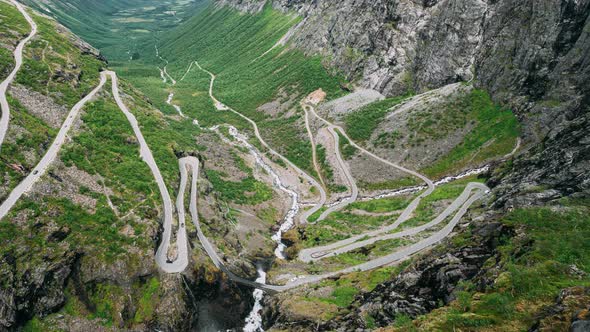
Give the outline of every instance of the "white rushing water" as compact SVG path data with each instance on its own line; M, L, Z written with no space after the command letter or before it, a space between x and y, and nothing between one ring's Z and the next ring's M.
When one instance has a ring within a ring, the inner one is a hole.
M257 164L261 167L273 178L273 182L275 186L289 195L292 200L291 207L285 216L280 227L272 237L273 241L277 242L277 247L275 250L275 256L281 259L285 259L284 250L286 249L286 245L282 241L282 234L295 226L295 217L300 209L298 200L300 196L294 191L285 186L281 180L280 176L265 162L260 154L255 147L250 144L245 136L240 134L236 128L232 126L229 126L229 134L235 139L248 149L252 156L254 156Z
M465 171L455 176L448 176L439 180L433 183L435 186L439 186L443 184L449 183L466 177L474 175L478 175L489 171L489 165L482 166L484 167ZM417 192L426 188L425 185L404 188L392 191L372 197L367 197L360 200L362 201L368 201L397 196L404 194Z
M262 290L258 289L253 290L253 295L255 302L253 308L249 315L245 320L246 324L243 330L245 332L263 332L262 323L262 319L261 312L263 308L261 303L264 294ZM260 267L258 270L258 277L255 281L264 284L266 283L266 272Z
M172 91L170 94L169 92L168 98L166 101L167 104L171 106L178 112L180 116L184 118L186 116L182 113L181 108L181 107L172 103L172 100L174 96L174 94Z

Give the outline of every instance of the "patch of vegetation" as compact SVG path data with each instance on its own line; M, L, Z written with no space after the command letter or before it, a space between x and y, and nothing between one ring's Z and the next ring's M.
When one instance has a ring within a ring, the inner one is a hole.
M387 190L393 190L408 187L413 187L422 184L421 180L415 177L405 177L403 178L397 179L379 182L372 182L358 181L358 186L363 189L370 191Z
M206 172L208 180L212 183L214 189L219 192L223 200L230 201L238 204L249 205L255 205L272 199L273 195L272 189L266 184L256 180L253 176L249 176L239 182L234 182L223 179L228 176L227 174L213 170L207 170Z
M319 210L312 214L308 219L309 222L315 222L321 215L326 209L327 211L327 207L323 206L319 209Z
M157 297L160 284L159 280L153 276L147 283L140 288L140 296L137 310L134 317L135 323L148 322L153 318L154 310L154 301Z
M400 225L399 229L404 229L419 226L427 223L434 219L437 216L438 212L442 212L450 202L456 199L463 191L469 182L484 182L484 179L480 179L475 176L471 176L466 178L465 178L437 186L431 194L421 200L412 217ZM449 203L438 209L434 208L442 201L448 201Z
M386 115L390 112L391 108L400 103L405 99L409 97L409 95L390 98L372 103L364 107L357 111L348 114L344 120L347 133L352 140L361 143L368 140Z
M278 210L274 207L267 207L269 208L261 209L257 216L266 223L270 225L274 225L280 218Z
M277 147L277 151L303 170L312 176L317 177L313 165L311 144L308 140L301 138L300 126L301 114L288 118L268 120L260 126L266 137L269 137L269 143Z
M121 1L113 0L91 1L77 0L65 1L46 1L24 0L23 2L45 14L52 16L90 43L100 49L111 60L118 59L122 60L137 59L146 54L141 54L138 45L143 39L153 40L153 34L163 30L168 30L177 26L187 18L200 11L207 1L181 1L177 0L164 2L156 0L131 0ZM45 10L47 7L50 11Z
M117 305L118 299L124 295L123 290L116 286L108 284L97 284L91 292L90 298L95 308L89 318L91 319L100 318L104 320L104 326L113 326L113 322L118 318L119 311Z
M328 264L336 264L337 266L348 267L361 264L373 259L390 254L401 247L412 243L413 241L408 238L399 238L390 240L378 241L372 244L356 250L323 259L323 263Z
M349 140L339 131L337 131L339 138L340 145L340 149L343 159L349 159L353 157L358 151L355 147L351 145Z
M374 142L375 147L379 147L389 149L394 149L396 146L396 141L402 137L402 134L398 131L395 130L391 132L384 132L379 135Z
M347 212L348 211L356 209L374 213L382 213L394 211L403 209L407 207L413 198L411 197L397 196L399 197L393 197L367 201L358 201L351 204L346 207Z
M355 272L344 275L335 280L325 280L318 284L312 287L319 290L326 288L330 288L333 290L326 296L317 296L313 292L305 297L304 300L316 303L327 303L336 305L339 308L347 308L352 302L358 293L372 291L377 285L393 278L409 264L405 262L395 266L380 268L374 270L363 272Z
M409 122L420 128L415 128L418 134L430 136L443 135L458 125L463 129L469 122L472 127L461 143L454 148L445 156L430 166L422 170L426 175L436 178L463 168L470 164L478 164L495 157L506 155L512 151L520 134L520 127L517 119L511 111L494 104L487 92L480 90L474 90L463 99L457 100L449 109L442 113L442 117L437 119L416 119ZM447 126L449 130L442 130Z
M16 41L22 38L30 32L30 26L22 14L20 13L16 7L9 3L5 2L0 2L0 34L5 41L16 44Z
M38 26L37 37L26 46L23 54L23 65L16 77L16 82L22 84L50 97L59 104L70 108L92 90L99 82L99 72L105 66L103 62L92 55L86 54L71 42L71 35L58 32L55 22L45 17L37 15L32 15Z
M312 247L329 243L345 239L356 234L360 234L365 231L378 228L396 218L396 216L372 216L358 215L348 212L339 211L332 213L322 221L316 224L306 226L305 231L305 235L303 243L305 247Z
M332 182L334 178L333 170L329 164L327 160L326 152L326 148L323 145L319 144L316 147L317 156L318 162L320 165L321 172L324 179L329 182Z
M10 73L13 69L14 67L14 63L13 54L7 49L0 47L0 80L4 80Z

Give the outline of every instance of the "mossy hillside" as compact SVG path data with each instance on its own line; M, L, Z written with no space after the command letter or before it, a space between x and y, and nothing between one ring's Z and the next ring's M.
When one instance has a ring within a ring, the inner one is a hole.
M0 4L0 38L8 43L16 45L22 37L30 32L30 26L24 17L17 8L10 3L2 1Z
M389 98L369 104L357 111L347 114L344 120L348 136L353 140L359 143L362 143L370 139L375 130L392 108L400 103L405 99L411 96L409 95Z

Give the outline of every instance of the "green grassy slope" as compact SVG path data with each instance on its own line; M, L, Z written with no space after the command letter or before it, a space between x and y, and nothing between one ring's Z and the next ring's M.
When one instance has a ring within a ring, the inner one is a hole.
M301 18L276 12L267 6L260 14L244 15L234 10L225 8L221 9L211 6L178 28L160 34L155 42L148 41L142 46L143 54L152 54L133 62L117 61L110 63L116 70L150 97L155 104L167 114L177 113L166 102L168 92L175 92L174 103L181 106L185 114L195 117L205 125L229 123L243 129L251 129L247 123L229 112L220 112L214 109L208 94L210 76L193 66L192 71L180 82L191 62L197 61L206 69L217 75L214 92L219 100L258 122L264 137L274 147L302 168L312 173L311 156L311 146L307 140L302 123L301 110L295 105L296 113L291 115L280 114L273 118L257 109L260 105L278 98L279 91L298 100L320 87L328 93L328 99L342 95L339 83L339 78L331 75L323 66L320 57L309 57L298 51L279 46L260 58ZM157 67L163 67L167 64L156 57L155 46L159 48L161 56L169 61L168 71L178 82L176 86L162 83Z
M520 126L516 117L511 110L506 109L494 104L487 92L480 90L474 90L468 95L461 99L446 112L444 117L435 121L429 121L417 122L417 133L433 130L444 131L434 128L445 128L445 123L460 122L466 123L470 122L475 124L473 129L466 135L461 143L452 149L449 153L438 160L432 165L422 170L427 175L433 177L440 177L451 172L459 170L471 164L479 164L488 160L506 155L512 151L520 134ZM427 128L426 123L433 123L432 128Z
M110 59L127 59L131 56L140 57L136 45L144 38L153 39L152 33L173 28L192 15L209 1L203 0L184 1L174 0L161 1L157 0L103 0L99 1L85 0L51 0L44 2L25 0L24 3L42 12L55 18L74 32L99 49Z
M8 46L14 46L30 31L30 27L23 16L18 11L14 6L4 2L0 2L0 38L3 42L0 46L0 80L4 80L8 75L14 66L14 61L12 51Z
M279 88L292 89L296 92L306 94L321 87L333 97L341 93L337 80L327 74L319 57L306 57L300 52L293 50L285 51L285 47L278 47L263 58L258 58L273 46L300 18L279 13L268 7L257 15L242 15L232 9L217 9L210 7L199 15L177 30L163 34L160 48L163 56L179 67L173 67L179 74L189 62L197 60L207 69L218 75L216 93L227 105L234 106L255 119L261 119L261 114L253 112L256 107L272 98Z

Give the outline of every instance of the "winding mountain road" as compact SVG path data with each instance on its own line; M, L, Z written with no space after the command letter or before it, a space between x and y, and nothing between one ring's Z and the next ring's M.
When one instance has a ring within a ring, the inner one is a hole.
M158 186L162 199L164 207L163 225L164 229L162 242L159 247L156 254L156 262L165 272L172 273L182 272L188 265L188 242L183 220L183 210L178 209L181 222L176 241L178 256L174 261L168 261L167 257L173 225L173 208L171 199L163 178L149 147L143 136L136 118L127 108L120 95L116 73L109 71L102 71L98 86L72 108L60 129L54 141L41 160L29 175L10 193L8 197L0 206L0 220L4 217L21 197L46 173L48 168L55 159L67 139L67 135L77 118L81 109L100 91L110 76L112 83L112 93L117 105L124 114L132 128L140 146L140 156L150 169ZM177 206L182 204L182 201L177 201Z
M155 179L163 201L164 207L163 226L164 230L162 236L162 240L155 257L157 263L161 269L168 273L178 273L184 271L188 265L188 243L186 230L183 219L184 215L184 210L178 210L179 220L179 228L177 232L177 258L173 261L168 260L168 252L170 245L170 240L172 235L173 221L173 207L170 195L163 178L151 151L140 129L138 121L123 102L119 92L118 79L116 73L111 71L101 72L101 76L110 76L112 81L112 93L119 108L123 112L132 128L140 146L140 156L150 169ZM177 205L182 203L177 201Z
M415 227L391 234L380 230L372 232L364 233L361 238L355 237L356 241L343 241L334 243L324 246L305 249L300 252L299 259L307 263L348 252L357 249L367 246L379 241L390 240L416 235L439 224L445 220L458 209L467 202L473 191L478 190L484 192L489 189L484 185L480 183L473 182L468 184L460 196L457 197L444 211L431 221L423 225ZM391 229L391 226L386 229Z
M84 106L96 96L110 77L112 85L112 94L119 109L124 113L138 141L140 157L148 166L158 186L164 207L162 240L155 255L156 264L166 273L179 273L184 271L189 263L189 246L185 221L185 195L188 183L189 169L191 178L189 208L191 219L196 229L199 241L215 265L237 283L271 292L280 292L342 274L357 271L366 271L402 260L441 241L448 236L473 203L484 196L490 189L479 183L470 183L459 197L438 216L427 224L394 233L389 233L409 218L418 205L421 199L433 192L435 186L431 180L420 174L388 161L364 149L350 139L342 128L320 117L311 105L305 105L313 115L325 123L335 140L336 147L335 151L338 162L350 184L352 193L351 197L323 213L323 217L357 199L358 191L355 181L340 153L338 131L350 141L351 145L373 158L402 171L422 179L426 184L427 190L410 203L395 223L379 230L321 247L306 249L299 255L302 261L309 262L347 252L378 241L398 238L415 235L444 221L454 213L453 217L445 227L426 238L391 254L354 266L337 271L318 275L300 277L290 281L285 285L268 285L240 277L228 269L214 247L202 231L198 215L197 198L198 192L197 185L200 163L196 157L186 157L179 159L180 185L176 202L177 223L176 242L172 243L174 223L174 207L169 192L153 155L141 131L138 121L125 104L120 94L117 75L111 71L102 71L99 84L86 96L79 101L69 112L52 144L30 174L14 189L0 206L0 219L4 218L16 203L47 171L68 138L68 134ZM307 222L308 217L323 207L326 201L326 191L316 180L269 146L261 136L257 125L254 121L217 100L213 93L215 75L204 69L195 61L197 67L211 76L209 94L217 110L228 110L243 118L252 125L256 137L269 152L278 157L291 167L312 186L319 190L320 201L301 216L302 225ZM15 0L11 0L31 26L31 33L19 43L14 53L15 67L6 80L0 84L0 105L2 109L2 117L0 121L0 146L7 132L10 111L6 96L7 90L23 63L22 56L24 46L37 33L37 26L21 5ZM165 67L161 72L163 79L169 78L174 86L177 82L169 75ZM170 258L169 253L175 244L176 257ZM306 126L310 134L309 119L306 113Z
M293 163L288 159L270 147L261 135L257 123L246 116L223 104L214 96L213 92L216 75L205 69L196 61L195 62L196 66L202 71L208 74L211 78L209 90L209 95L217 109L221 111L230 111L250 123L254 129L255 136L268 151L282 160L298 173L300 177L304 178L311 185L319 191L320 197L320 201L310 209L304 212L300 218L301 223L307 223L308 218L323 207L326 202L327 198L326 192L322 186L316 180Z
M314 137L311 128L309 116L309 114L306 109L305 112L305 125L309 140L310 140L312 151L312 161L317 175L324 189L325 187L326 189L326 185L323 179L320 166L317 157L317 149Z
M21 4L15 0L9 0L19 11L24 17L31 27L31 30L28 36L19 42L14 52L15 66L9 75L0 85L0 107L1 111L0 122L0 152L6 133L7 133L10 116L10 107L6 98L6 94L8 87L13 81L21 67L23 62L22 54L25 46L37 33L37 26L33 19L29 15Z
M311 105L305 105L306 113L306 127L310 134L308 111L326 124L335 141L335 151L338 163L349 183L352 193L351 197L330 208L321 215L320 219L356 200L358 195L358 189L355 181L340 153L338 131L350 141L351 145L368 155L384 163L421 179L426 183L427 190L415 199L404 211L395 223L379 230L321 247L306 249L300 255L301 261L308 262L343 253L378 241L414 235L441 223L454 213L454 217L444 228L427 238L396 252L359 265L326 274L302 277L292 280L285 285L267 285L237 276L227 268L214 247L202 231L198 217L197 198L197 183L199 172L199 160L194 157L179 158L180 185L176 202L176 211L178 219L175 244L171 242L174 225L174 207L167 187L151 151L141 131L138 121L125 104L120 94L117 75L111 71L102 71L98 85L71 109L52 144L32 172L14 189L0 206L0 219L6 216L19 199L45 174L66 141L68 133L85 105L96 96L110 77L112 84L112 94L119 109L123 112L132 128L139 144L141 158L148 166L158 186L164 207L162 240L155 255L155 261L165 273L179 273L184 271L189 263L189 247L185 222L185 194L188 183L189 169L191 173L189 208L192 222L197 230L197 235L203 247L215 265L228 275L231 279L238 283L276 293L344 273L369 270L399 261L444 239L452 230L471 205L489 190L484 184L470 183L456 200L436 218L427 224L392 234L388 234L409 218L418 205L421 199L433 192L434 186L431 180L420 174L388 161L364 149L350 139L342 128L320 117ZM244 119L252 125L256 137L269 152L282 160L296 171L300 176L319 191L319 202L301 216L301 223L305 224L310 216L323 207L327 199L325 189L316 180L269 146L262 137L257 124L246 116L225 105L215 98L213 91L216 76L203 68L195 61L196 66L211 77L209 94L216 108L221 111L230 111ZM31 33L19 43L14 53L15 67L6 80L0 84L0 105L2 109L2 117L0 121L0 146L3 141L8 127L10 110L6 97L7 88L14 79L23 62L22 55L24 47L37 32L37 25L18 2L11 0L31 25ZM169 78L173 85L177 82L169 75L165 66L161 73L163 79ZM176 257L170 259L169 254L172 245L176 246ZM316 155L314 164L319 175Z
M99 85L73 107L64 121L55 139L40 161L24 180L19 183L11 192L7 198L0 206L0 220L5 217L20 198L31 189L34 184L46 173L49 166L54 161L62 146L65 142L69 131L78 117L80 111L86 103L92 99L104 85L107 79L105 75L101 75Z
M335 205L330 207L323 212L314 223L319 222L323 220L332 213L340 210L351 204L357 200L359 193L358 187L354 178L348 166L343 159L340 150L340 139L338 133L336 133L336 127L330 126L327 128L330 133L333 137L335 145L335 155L340 168L345 176L349 187L351 191L351 195L339 202Z
M401 224L409 219L418 206L421 200L431 194L435 188L434 182L418 172L413 171L384 159L365 149L353 141L346 133L343 128L334 124L319 116L311 104L305 104L304 107L316 117L322 121L330 128L339 130L344 137L349 140L350 144L359 150L375 159L404 172L419 178L426 183L427 189L410 203L394 223L376 230L357 235L344 240L338 241L326 246L317 247L304 249L299 252L299 259L303 261L309 261L334 255L331 252L343 253L359 248L357 243L364 240L368 237L373 238L381 234L391 232Z
M386 160L361 147L349 138L343 129L320 117L315 111L311 105L304 105L309 107L311 112L319 119L332 129L332 133L338 136L335 130L339 130L350 142L355 148L384 163L421 179L426 183L427 189L409 204L394 224L383 228L374 233L367 233L323 247L306 249L299 257L304 263L350 251L367 244L355 245L356 242L368 241L372 243L378 241L415 235L424 230L439 224L448 218L453 212L457 211L448 224L437 232L426 238L389 255L383 256L362 264L346 268L338 271L318 275L298 277L284 285L269 285L257 283L240 277L228 270L214 248L201 230L198 222L195 205L193 221L198 231L198 237L206 251L216 266L226 273L230 278L236 282L272 292L281 292L342 274L358 271L365 271L391 264L404 259L441 241L448 236L456 225L474 202L480 199L489 192L489 188L480 183L470 183L459 197L436 218L427 224L402 231L398 233L387 234L409 218L420 203L421 199L431 194L435 187L433 182L425 176ZM318 188L323 189L316 181L284 157L269 147L260 135L257 124L252 120L220 102L213 94L214 83L216 75L202 68L196 61L195 63L200 70L210 75L209 96L218 110L229 110L246 120L253 126L257 138L269 151L282 159ZM320 209L325 203L325 191L322 196L322 202L314 207L314 212ZM193 179L199 175L193 172ZM191 204L197 199L191 197ZM308 210L307 218L312 214ZM368 234L370 239L365 239Z

